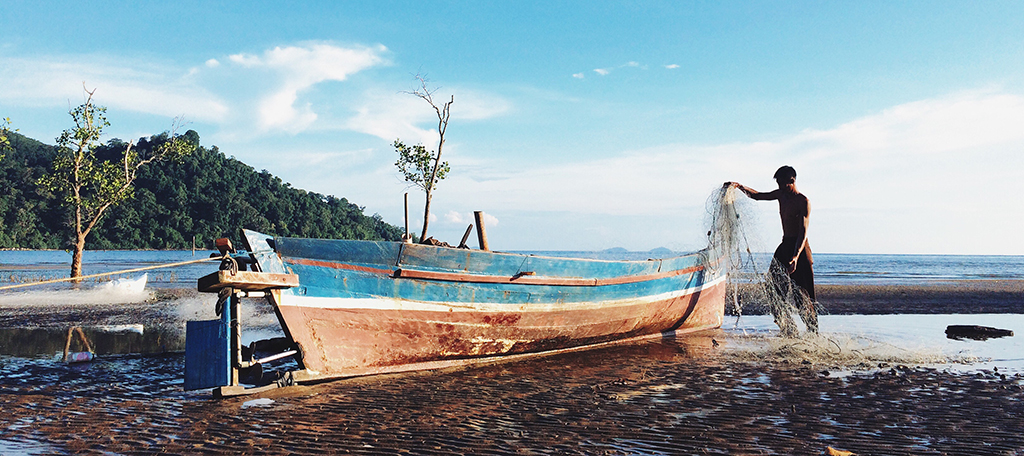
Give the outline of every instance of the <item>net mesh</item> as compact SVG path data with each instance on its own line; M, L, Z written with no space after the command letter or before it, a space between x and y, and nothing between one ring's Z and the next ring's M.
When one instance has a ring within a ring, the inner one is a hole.
M753 205L754 201L747 198L736 189L728 186L724 186L713 193L706 202L706 221L708 241L719 267L728 271L727 312L738 317L747 309L772 315L783 336L792 337L798 335L800 328L794 315L799 315L806 329L816 332L818 304L811 301L804 291L794 284L782 265L775 261L763 241L755 235L758 222Z

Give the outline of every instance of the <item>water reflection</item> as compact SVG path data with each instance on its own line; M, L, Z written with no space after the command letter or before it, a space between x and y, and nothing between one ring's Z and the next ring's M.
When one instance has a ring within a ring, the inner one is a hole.
M184 330L176 325L119 325L107 326L81 327L96 355L132 354L152 354L183 351L185 346ZM49 356L62 353L67 343L69 332L67 327L49 327L45 328L0 328L0 355L23 357L32 357ZM85 351L77 337L72 337L71 351Z

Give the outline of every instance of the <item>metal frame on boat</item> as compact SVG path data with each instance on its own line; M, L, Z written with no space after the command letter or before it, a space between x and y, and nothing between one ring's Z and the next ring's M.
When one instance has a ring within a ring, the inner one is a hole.
M724 319L725 273L717 267L717 256L712 248L678 257L640 261L610 261L494 252L395 242L282 238L244 230L247 254L231 255L230 243L219 243L224 259L221 270L199 280L199 291L220 293L220 319L207 322L190 322L187 335L186 389L215 387L218 395L242 394L260 389L242 388L238 375L279 357L293 356L300 367L264 388L358 376L440 368L590 348L606 344L718 328ZM242 351L238 313L238 299L245 295L264 295L274 307L289 344L281 354L256 361Z

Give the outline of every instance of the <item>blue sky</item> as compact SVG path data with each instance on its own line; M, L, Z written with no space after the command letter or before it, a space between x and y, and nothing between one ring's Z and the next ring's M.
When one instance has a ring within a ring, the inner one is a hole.
M273 2L37 2L6 0L0 18L0 114L29 136L50 142L69 124L68 107L82 102L82 82L96 90L95 101L109 108L108 138L134 139L167 130L178 115L209 145L307 190L344 197L401 226L403 192L410 191L413 225L420 225L422 196L402 182L394 166L394 139L434 147L436 120L427 104L403 92L417 88L413 74L425 74L440 97L455 97L444 153L453 170L435 193L431 234L455 244L476 210L486 211L491 247L508 250L697 249L703 242L705 202L723 181L736 180L760 190L773 189L772 174L783 163L798 169L798 186L813 202L810 237L816 252L1023 254L1024 199L1018 195L1024 168L1024 10L1018 2L568 2L538 5L510 2L306 2L299 6ZM754 204L753 227L769 249L781 235L775 203Z

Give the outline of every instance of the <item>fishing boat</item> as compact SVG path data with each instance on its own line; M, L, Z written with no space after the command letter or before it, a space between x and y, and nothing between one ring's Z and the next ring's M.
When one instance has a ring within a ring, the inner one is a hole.
M315 382L348 377L440 368L591 348L611 344L719 328L724 316L726 278L713 248L669 258L625 261L559 257L397 242L287 238L243 230L246 253L231 253L230 243L217 241L225 259L220 270L199 280L199 290L220 293L221 319L207 322L189 322L186 344L186 389L216 387L215 395L232 395L251 390L239 385L239 372L281 357L294 357L300 368L287 373L276 385ZM256 360L242 353L237 307L238 298L247 295L266 296L276 313L289 345L278 357Z

